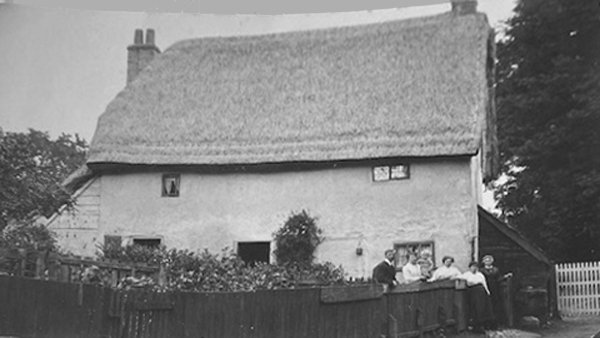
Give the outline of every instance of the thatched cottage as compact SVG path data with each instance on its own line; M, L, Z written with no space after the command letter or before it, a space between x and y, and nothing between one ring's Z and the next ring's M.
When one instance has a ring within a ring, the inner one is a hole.
M246 259L272 261L272 235L294 211L306 210L317 218L326 240L318 247L317 260L342 264L351 276L368 277L386 248L398 248L401 257L408 249L431 250L438 265L443 255L454 255L461 266L477 255L478 210L484 178L493 176L496 152L493 100L494 37L485 15L475 11L476 1L454 0L450 12L434 16L356 26L255 36L202 38L178 42L161 53L154 43L154 32L136 33L135 44L129 47L128 82L99 118L86 167L68 182L76 191L77 209L54 216L49 226L59 234L61 246L79 255L94 255L97 245L106 240L151 245L159 243L171 247L219 251L225 246L237 251Z

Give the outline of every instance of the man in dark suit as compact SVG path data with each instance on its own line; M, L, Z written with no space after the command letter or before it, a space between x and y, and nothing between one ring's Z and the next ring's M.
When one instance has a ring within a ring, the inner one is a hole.
M393 263L395 259L395 251L391 249L385 251L385 260L378 264L373 270L373 280L377 283L385 284L391 287L398 285L396 278L396 271Z

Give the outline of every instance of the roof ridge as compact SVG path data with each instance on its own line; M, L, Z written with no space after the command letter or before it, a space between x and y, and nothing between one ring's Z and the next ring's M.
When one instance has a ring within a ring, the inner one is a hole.
M192 48L204 43L219 42L243 42L260 41L266 39L270 41L285 41L290 38L294 39L299 37L310 38L318 37L331 38L337 36L347 36L350 31L355 31L364 35L367 30L371 29L374 31L392 26L396 29L404 29L414 27L420 27L428 25L436 24L450 20L461 20L484 16L487 23L487 17L484 13L478 12L471 15L464 15L458 16L451 12L446 12L422 17L417 17L398 19L392 19L383 21L357 24L350 24L342 26L311 28L299 30L274 32L243 35L209 36L196 38L192 38L179 41L166 48L165 52L182 49Z

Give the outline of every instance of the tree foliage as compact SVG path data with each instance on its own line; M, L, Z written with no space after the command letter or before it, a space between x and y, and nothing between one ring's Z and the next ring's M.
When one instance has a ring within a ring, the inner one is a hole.
M600 54L600 19L598 2L589 0L520 0L515 9L515 14L507 23L506 38L498 43L498 131L503 171L508 179L496 189L502 215L557 260L581 260L600 259L600 94L599 68Z
M23 224L16 224L5 227L1 233L0 231L0 248L17 249L25 249L29 251L57 251L58 249L55 234L43 225L25 223Z
M49 216L60 207L71 203L70 194L59 186L62 181L84 163L88 146L85 140L75 136L63 134L53 141L47 133L31 129L26 133L4 132L0 129L0 201L0 229L4 228L9 222L26 223L35 217L40 215Z
M273 234L275 240L276 248L274 252L277 259L278 264L311 264L314 259L314 254L317 247L323 240L321 235L322 231L316 226L316 218L312 217L303 209L300 213L292 214L280 229Z

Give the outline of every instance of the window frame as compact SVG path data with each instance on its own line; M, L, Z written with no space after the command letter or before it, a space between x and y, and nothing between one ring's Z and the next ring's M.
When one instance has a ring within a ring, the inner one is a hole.
M162 238L156 237L135 237L131 238L131 244L134 245L138 245L143 246L149 248L158 248L161 246L162 242ZM139 242L144 242L142 241L158 241L158 244L141 243Z
M373 182L383 182L394 181L405 180L410 179L410 165L407 163L397 163L395 164L377 165L371 167L371 174ZM386 168L387 172L387 177L382 179L377 178L376 170ZM402 166L404 175L400 177L394 177L394 168L397 168Z
M408 261L408 248L413 247L419 247L417 254L419 254L424 248L428 248L431 253L431 259L435 267L436 262L435 257L435 240L425 240L423 241L398 242L394 242L395 257L395 261L394 263L397 270L401 270L401 269ZM400 256L399 248L406 247L406 253L404 258Z
M240 252L240 244L244 245L245 244L260 243L268 245L268 250L267 261L263 263L270 264L272 263L272 253L273 255L272 246L272 241L268 240L246 240L242 241L235 241L236 255L241 259L247 264L249 264L252 262L248 262L241 257ZM253 261L254 264L259 261Z
M161 197L178 197L180 196L181 186L180 181L181 183L181 175L178 173L166 173L162 175L161 184ZM171 194L167 188L167 185L172 179L174 180L176 187L176 192Z

